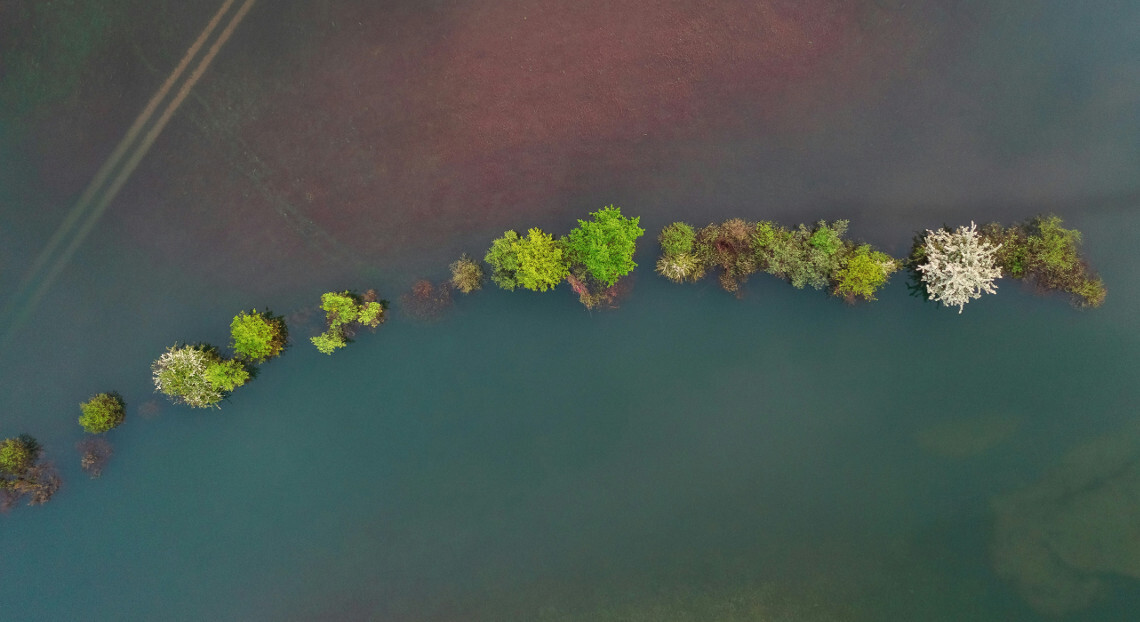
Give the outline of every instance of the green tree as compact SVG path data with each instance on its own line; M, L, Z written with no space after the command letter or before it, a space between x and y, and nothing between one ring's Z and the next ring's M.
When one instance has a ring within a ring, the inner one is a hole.
M0 476L18 477L24 475L34 464L41 452L41 448L38 442L32 437L28 435L21 435L14 438L7 438L0 442Z
M174 402L197 408L216 407L227 394L247 381L250 375L241 362L223 359L212 346L201 344L169 347L165 353L151 365L156 390L166 395Z
M833 295L853 301L857 296L869 301L875 300L875 292L887 282L891 274L900 268L899 262L886 254L872 249L869 244L861 244L845 258L842 267L836 272Z
M659 236L659 240L664 256L674 256L692 253L696 234L691 226L683 222L674 222L664 228Z
M512 291L518 286L517 273L520 267L518 255L514 247L515 243L519 241L519 236L514 230L504 232L503 236L495 239L483 259L491 268L491 280L502 289Z
M483 271L480 265L466 255L449 265L451 276L450 282L453 287L465 294L481 289L483 278Z
M231 349L240 357L253 363L260 363L280 355L286 346L288 338L288 332L284 319L268 311L262 312L252 310L248 313L243 311L233 318L231 325Z
M117 393L101 393L94 396L86 402L80 404L81 414L78 421L85 431L92 434L100 434L108 431L122 424L125 419L125 404L121 396Z
M845 219L829 223L821 220L811 230L801 223L795 231L772 227L757 228L754 240L767 242L757 247L760 262L770 274L787 280L796 288L810 286L818 290L826 287L833 279L843 262L847 248L842 239L849 223Z
M61 481L57 472L51 465L39 462L42 452L41 445L32 437L26 434L0 441L0 511L5 511L23 497L30 497L29 505L37 505L47 502L58 489Z
M353 292L346 290L341 292L327 292L321 296L321 309L325 311L327 327L325 332L309 339L320 352L329 354L346 345L354 331L364 325L374 329L383 322L386 302L376 300L375 290L370 290L362 297Z
M638 265L632 260L637 239L645 233L638 225L639 217L628 218L622 216L620 208L611 205L590 214L592 221L579 220L579 226L569 232L565 242L569 264L583 266L590 277L611 287L621 277L632 271Z
M565 279L569 272L562 244L550 235L537 228L531 228L525 238L521 238L512 243L512 248L518 259L519 268L516 273L518 286L535 291L547 291Z
M345 336L339 332L327 331L317 336L311 337L311 341L321 353L332 355L338 349L347 346L347 340Z
M228 393L245 384L251 377L249 370L242 362L234 359L223 359L209 362L205 374L209 383L224 392Z

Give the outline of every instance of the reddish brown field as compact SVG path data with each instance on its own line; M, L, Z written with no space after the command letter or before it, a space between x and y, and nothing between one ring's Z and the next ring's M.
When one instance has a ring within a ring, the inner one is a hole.
M664 170L717 140L764 124L811 125L812 114L843 106L877 89L891 74L890 56L915 48L914 25L875 4L828 0L766 2L653 0L635 2L508 0L395 10L366 3L296 9L285 18L265 9L253 12L199 90L121 196L120 221L164 257L232 282L297 279L306 266L320 271L387 264L429 248L432 262L447 262L463 248L504 229L539 225L558 229L589 209L627 197L668 193L676 183ZM293 48L286 28L271 23L286 19L305 31ZM649 200L626 209L646 216L656 208ZM277 66L264 66L282 48Z

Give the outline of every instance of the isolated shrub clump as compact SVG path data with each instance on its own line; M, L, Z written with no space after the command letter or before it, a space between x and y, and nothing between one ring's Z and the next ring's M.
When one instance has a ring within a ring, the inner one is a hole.
M456 289L465 294L481 289L484 276L483 269L478 263L467 256L463 255L449 266L451 273L450 283Z
M110 430L122 424L125 419L125 404L120 394L113 393L101 393L94 396L86 402L80 404L81 414L77 422L90 434L100 434Z
M1106 296L1106 289L1102 280L1093 273L1080 255L1081 233L1074 229L1064 229L1062 220L1054 215L1043 215L1007 228L995 223L988 224L982 231L985 238L1000 249L996 254L998 264L1006 275L1016 279L1027 279L1044 291L1059 290L1071 294L1074 304L1083 307L1096 307L1102 304Z
M997 252L1001 249L979 235L975 224L971 222L970 227L961 226L956 230L942 229L936 232L928 231L915 255L921 262L916 267L930 299L940 302L945 306L957 306L960 314L965 304L974 299L980 298L983 293L997 293L993 281L1001 276L1001 269L997 264Z
M320 308L326 313L326 328L325 332L310 339L320 352L331 355L335 350L345 346L358 329L363 327L376 328L386 319L384 315L388 302L378 300L375 290L369 290L362 296L350 291L346 290L341 292L329 292L322 294Z
M204 344L169 347L165 353L152 364L153 380L157 391L168 396L172 401L196 408L216 407L230 392L246 383L251 377L248 369L239 361L222 358L214 347Z
M279 356L287 346L288 332L284 318L274 315L270 311L260 312L252 310L248 313L243 311L233 318L231 325L231 348L237 356L253 363L260 363Z

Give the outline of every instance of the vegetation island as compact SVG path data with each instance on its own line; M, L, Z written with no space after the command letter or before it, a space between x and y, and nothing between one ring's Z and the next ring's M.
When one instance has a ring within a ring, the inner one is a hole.
M895 272L905 268L912 277L912 288L926 298L962 312L968 302L997 292L996 280L1001 277L1027 281L1039 292L1060 291L1069 294L1075 307L1094 308L1105 302L1106 288L1080 255L1081 232L1063 227L1059 216L1043 215L1007 227L997 223L928 230L916 236L909 258L894 258L871 245L848 238L846 219L787 227L768 221L751 222L736 218L697 229L684 222L673 222L660 231L656 273L676 283L692 283L714 273L723 290L737 294L751 275L762 272L787 282L799 290L809 286L852 304L873 301ZM480 290L486 278L503 290L551 291L564 282L587 309L615 307L622 280L638 266L633 260L637 240L645 234L637 217L624 217L620 208L612 205L593 212L562 238L532 227L523 236L511 229L492 241L481 263L464 254L449 266L450 279L438 287L425 280L418 281L406 299L413 316L435 316L451 299L450 288L467 295ZM230 323L229 357L211 343L172 344L150 366L155 390L176 403L195 408L217 408L235 391L257 376L260 366L282 355L291 342L285 319L271 310L239 312ZM26 500L29 505L45 504L61 486L60 477L34 438L25 434L0 441L0 511ZM347 346L362 329L375 330L388 319L388 303L372 291L339 290L321 294L319 306L325 317L325 330L308 339L319 352L330 355ZM114 450L104 436L125 422L125 401L118 393L105 391L80 404L79 424L88 436L78 444L83 470L97 478Z

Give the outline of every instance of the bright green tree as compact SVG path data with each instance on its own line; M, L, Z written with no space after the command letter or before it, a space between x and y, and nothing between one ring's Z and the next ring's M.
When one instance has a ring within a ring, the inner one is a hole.
M121 396L116 393L100 393L80 405L82 415L78 419L79 424L90 434L100 434L108 431L122 424L125 419L125 405Z
M385 302L375 300L375 292L371 290L363 297L346 290L341 292L327 292L321 296L321 308L326 314L327 328L325 332L309 339L320 352L330 354L347 344L352 333L361 326L375 328L384 321Z
M206 377L208 382L222 391L228 393L245 384L251 377L250 372L242 362L234 359L213 360L206 368Z
M620 208L611 205L590 214L592 220L587 221L579 220L579 226L572 230L565 239L568 260L570 264L583 266L590 277L611 287L621 277L632 271L638 265L632 260L637 240L645 231L638 226L639 217L628 218L622 216Z
M843 265L836 273L833 295L853 300L858 296L870 301L876 299L874 293L887 282L891 274L898 270L899 262L885 253L873 250L869 244L861 244L845 258Z
M517 252L513 246L519 240L519 236L514 230L504 232L503 236L495 239L483 259L491 268L491 280L502 289L512 291L519 286L517 275L520 266Z
M284 319L269 312L259 312L252 309L249 313L243 312L233 318L231 325L231 349L240 357L253 363L260 363L280 355L285 348L288 338L288 332Z
M534 291L547 291L565 279L569 271L562 244L550 235L537 228L530 228L527 236L512 243L512 248L517 256L519 266L516 277L519 286Z

